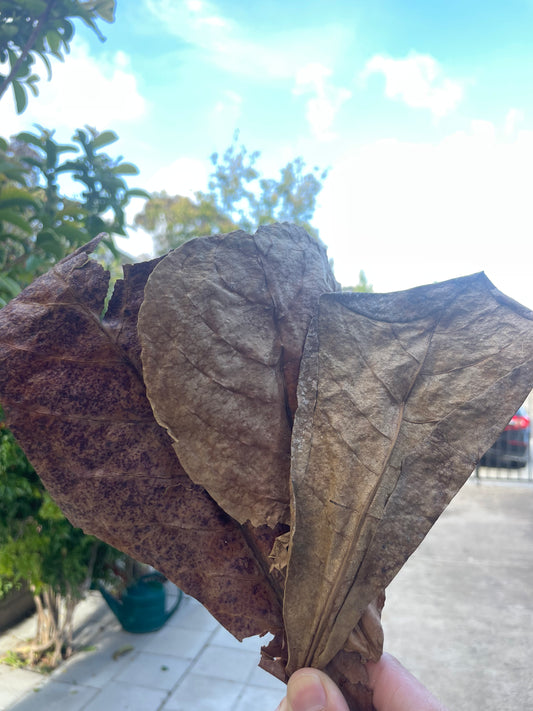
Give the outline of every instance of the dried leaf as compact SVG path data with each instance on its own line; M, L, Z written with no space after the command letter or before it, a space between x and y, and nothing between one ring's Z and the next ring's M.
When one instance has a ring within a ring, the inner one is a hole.
M134 650L134 647L131 645L124 645L119 648L113 652L112 656L113 660L117 660L123 656Z
M301 366L298 410L293 435L292 485L295 496L284 613L289 650L289 673L303 665L325 666L341 649L369 603L386 587L473 470L477 462L525 398L533 382L533 313L499 293L482 274L393 294L334 294L321 296L318 316L311 326Z
M299 227L286 224L261 227L253 237L241 231L190 241L164 258L149 277L139 317L139 327L145 383L156 419L173 436L175 450L191 479L204 487L231 516L240 521L273 526L288 519L290 441L299 365L307 328L320 294L337 288L323 247Z
M154 263L135 265L127 269L125 281L117 286L105 319L99 320L108 286L108 274L87 256L94 242L58 264L0 311L0 396L11 428L49 490L72 523L160 570L181 588L199 599L238 638L281 628L280 591L264 571L268 569L268 553L277 532L239 527L199 486L192 483L180 465L166 432L155 422L141 376L136 330L137 312L146 279Z

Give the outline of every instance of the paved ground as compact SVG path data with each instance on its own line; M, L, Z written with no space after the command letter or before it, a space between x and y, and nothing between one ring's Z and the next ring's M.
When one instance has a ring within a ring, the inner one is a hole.
M384 620L387 649L398 657L454 711L533 709L533 677L530 660L533 643L533 485L516 484L471 483L466 485L389 588ZM96 593L79 608L77 645L85 648L49 677L0 665L0 711L36 711L44 708L55 711L274 711L283 694L283 684L256 667L260 640L251 639L240 645L195 601L186 597L177 612L160 632L134 636L122 631ZM32 634L31 620L0 638L0 653Z
M461 491L389 588L384 613L385 645L454 711L500 711L504 709L533 709L533 674L531 661L533 646L533 485L516 483L469 482Z

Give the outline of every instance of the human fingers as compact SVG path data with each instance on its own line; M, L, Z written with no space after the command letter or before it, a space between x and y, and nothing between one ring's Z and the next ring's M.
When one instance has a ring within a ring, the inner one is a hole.
M373 690L373 703L377 711L446 711L445 706L440 702L409 672L404 668L398 660L391 655L384 653L377 663L368 662L367 667L370 685Z
M290 678L287 685L287 694L276 711L349 711L347 704L341 692L332 680L324 673L318 670L309 668L304 668L296 671Z

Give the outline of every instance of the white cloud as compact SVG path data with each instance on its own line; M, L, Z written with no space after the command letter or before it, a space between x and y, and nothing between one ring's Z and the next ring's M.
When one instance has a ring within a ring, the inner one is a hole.
M92 57L86 43L77 38L64 62L54 62L52 78L49 83L44 76L39 83L39 95L36 99L30 95L28 107L21 116L17 116L10 93L5 95L0 104L0 127L3 135L9 135L38 123L48 128L72 130L87 124L102 130L121 122L131 122L141 117L147 112L147 104L140 92L127 55L121 51L112 56Z
M304 66L296 72L294 93L299 95L312 93L311 98L307 100L306 116L314 136L321 140L330 140L336 137L331 129L335 118L343 103L351 97L351 92L344 88L334 86L327 81L333 72L320 63L313 62Z
M530 266L533 262L533 172L533 131L519 131L511 141L487 121L475 121L464 131L454 133L438 143L410 143L392 139L380 141L353 149L331 170L321 194L316 223L335 263L337 276L343 284L357 283L359 269L363 269L376 291L391 291L484 270L501 290L529 306L533 306Z
M142 228L137 228L129 226L127 237L114 236L114 241L117 247L124 252L134 257L150 258L154 256L154 249L152 236ZM137 205L131 213L134 217L142 208L142 205Z
M518 124L522 123L525 119L525 115L524 111L515 108L511 108L507 113L505 120L504 131L506 135L510 136L515 134Z
M330 78L332 71L327 67L335 65L336 59L341 56L352 31L338 24L333 24L327 27L305 28L258 33L255 29L241 26L230 17L223 16L214 2L189 0L186 4L176 3L172 0L144 0L146 6L156 18L164 18L166 31L173 33L187 42L191 52L200 51L202 59L232 75L245 77L257 84L277 82L283 82L293 89L294 94L308 96L305 105L306 117L313 135L320 140L330 140L335 137L332 127L335 118L341 106L351 95L348 89L332 85ZM240 104L219 99L215 107L215 113L222 115L234 126L240 115Z
M185 157L181 157L170 164L159 169L144 183L144 188L151 192L164 191L170 195L180 195L192 198L197 190L207 190L209 167L206 161L201 161L193 158Z
M177 3L172 0L145 0L146 6L156 18L164 18L166 30L185 40L193 52L200 49L203 61L208 60L213 65L234 75L247 77L257 84L268 82L285 82L294 86L296 94L307 92L312 94L306 105L307 118L315 135L323 139L332 137L331 128L333 120L341 105L350 95L347 89L333 86L329 81L330 71L326 66L334 66L337 58L341 57L352 30L336 24L325 27L258 33L250 28L242 27L231 18L222 16L214 3L205 1L192 5L193 0L186 4Z
M293 80L298 69L313 62L334 64L337 58L341 58L352 31L339 23L313 28L301 28L294 30L280 30L269 33L254 28L241 26L231 18L223 15L214 2L190 0L186 3L169 0L144 0L145 5L154 17L164 22L165 30L186 41L190 47L201 50L203 60L207 58L215 65L235 74L252 77L257 82L284 79Z
M449 113L458 105L463 95L463 88L462 83L444 76L441 66L432 56L414 53L410 53L406 58L396 59L380 54L374 55L366 64L361 77L365 78L378 72L385 76L385 93L388 98L401 100L411 107L429 109L435 117L441 117Z

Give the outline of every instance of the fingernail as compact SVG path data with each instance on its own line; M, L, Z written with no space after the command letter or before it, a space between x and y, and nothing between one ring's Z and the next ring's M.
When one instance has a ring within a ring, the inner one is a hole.
M315 675L311 673L300 674L291 679L288 689L288 700L291 711L324 711L326 708L326 692L319 678Z

